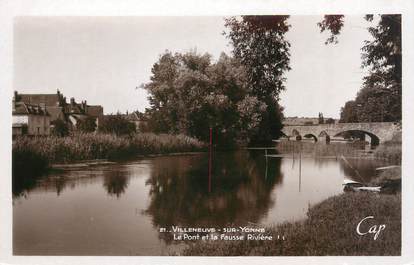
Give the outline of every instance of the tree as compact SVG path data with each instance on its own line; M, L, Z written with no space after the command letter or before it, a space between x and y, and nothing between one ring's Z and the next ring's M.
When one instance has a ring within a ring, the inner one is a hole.
M261 120L258 127L257 134L251 137L251 144L266 143L281 135L282 121L282 108L278 105L279 93L285 89L284 83L285 79L284 75L286 71L290 70L289 64L290 60L290 44L284 37L290 26L287 22L288 16L243 16L240 18L232 17L225 19L225 26L230 30L225 33L232 45L234 57L239 60L246 70L249 95L257 98L258 100L266 105L266 109L261 114Z
M363 52L362 57L363 60L362 67L368 69L369 73L364 79L363 87L357 96L356 101L369 103L362 105L362 111L364 115L360 116L360 121L400 121L402 116L401 101L402 79L401 30L401 15L381 15L377 26L368 29L373 37L373 41L366 41L362 49ZM372 22L372 16L365 17Z
M354 100L350 100L345 103L344 107L341 108L340 118L339 122L342 123L349 123L358 122L358 118L357 109L358 108L357 104Z
M60 119L58 119L51 122L51 134L59 137L63 137L69 135L69 128L66 122Z
M99 125L98 129L100 132L114 134L118 136L125 135L130 135L136 132L136 127L135 123L129 122L126 118L119 114L115 114L117 115L109 115L103 118Z
M323 113L321 112L319 112L318 117L318 124L324 124L324 120Z
M365 42L362 48L362 67L368 70L368 74L364 78L362 87L355 99L355 104L349 104L343 107L341 113L341 121L348 120L356 120L359 122L394 121L400 121L402 116L401 102L401 78L402 74L401 37L401 15L380 15L378 25L368 28L369 33L373 36L373 40ZM330 30L333 36L337 37L343 25L343 15L325 16L324 20L318 24L321 28L321 31ZM365 15L366 21L373 21L374 15ZM359 106L352 112L349 108ZM328 39L327 43L333 42Z
M84 119L78 121L76 125L77 130L81 131L86 133L95 132L97 126L96 123L96 119L92 117L88 117Z
M181 54L177 53L173 55L168 51L161 55L158 61L153 65L151 81L142 87L148 91L151 108L147 112L149 122L148 126L158 132L175 133L183 133L207 142L209 138L209 127L213 128L215 134L214 141L221 147L230 147L239 142L248 142L250 136L257 132L261 117L258 113L265 109L265 105L255 97L250 95L246 80L247 76L245 69L238 60L223 53L216 63L212 63L210 54L198 54L194 51Z
M320 30L321 33L325 31L330 31L331 35L330 36L325 42L325 44L333 43L337 44L338 42L338 36L344 24L343 19L344 19L344 15L325 15L323 20L317 24L319 26Z

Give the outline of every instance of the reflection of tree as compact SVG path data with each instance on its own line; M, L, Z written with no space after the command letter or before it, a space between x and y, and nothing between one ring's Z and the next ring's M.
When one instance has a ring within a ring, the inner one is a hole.
M112 195L116 195L118 199L122 193L124 193L129 183L129 178L124 171L104 171L104 180L103 185L107 191L108 194L112 196Z
M267 212L273 202L270 196L275 184L281 181L282 177L280 170L280 159L274 160L269 160L266 177L266 162L263 153L255 156L246 152L237 152L233 153L215 153L213 160L213 173L210 194L208 190L208 156L198 157L192 157L162 158L154 160L154 167L151 175L147 182L150 187L150 204L145 213L152 216L153 224L162 227L167 227L174 225L204 227L218 227L230 224L245 224L249 222L258 222Z
M28 192L35 187L36 187L37 182L37 178L33 177L20 177L13 175L12 182L12 193L14 197L25 197Z

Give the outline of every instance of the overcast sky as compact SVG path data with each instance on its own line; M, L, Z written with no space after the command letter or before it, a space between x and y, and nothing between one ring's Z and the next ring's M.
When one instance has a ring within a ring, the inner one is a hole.
M225 30L223 17L19 17L15 19L14 38L14 88L21 93L55 93L58 88L67 98L74 97L78 101L87 100L89 104L101 104L105 113L123 112L137 110L143 111L148 105L146 92L140 88L135 89L141 84L149 81L152 66L163 51L184 52L196 48L199 53L209 52L216 60L221 52L231 53L231 49L226 38L221 34ZM281 103L285 108L285 116L301 116L316 117L320 111L327 117L339 118L340 107L348 100L354 98L361 85L362 77L360 48L365 40L370 38L366 28L369 24L362 16L345 17L345 24L337 45L324 45L328 34L320 34L316 24L323 16L292 16L289 21L292 26L286 37L291 43L291 71L287 73L286 91L281 94Z

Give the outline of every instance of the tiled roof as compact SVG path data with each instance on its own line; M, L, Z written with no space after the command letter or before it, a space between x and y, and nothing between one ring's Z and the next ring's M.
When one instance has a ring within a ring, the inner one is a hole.
M39 115L49 115L47 111L42 108L38 105L29 104L22 102L17 102L15 103L15 107L13 110L12 114L15 115L22 115L26 114Z
M19 94L19 101L22 101L29 104L44 104L47 106L58 106L59 104L59 95L57 94Z
M56 94L19 94L16 90L14 100L18 103L23 103L27 105L32 105L34 106L39 105L44 107L50 115L52 120L59 119L66 119L68 115L78 114L82 115L86 115L94 117L99 117L103 115L103 107L99 105L87 105L85 100L80 103L76 103L75 99L71 97L70 103L66 103L66 99L58 90ZM22 114L28 114L32 110L26 110L27 108L20 104L16 111Z

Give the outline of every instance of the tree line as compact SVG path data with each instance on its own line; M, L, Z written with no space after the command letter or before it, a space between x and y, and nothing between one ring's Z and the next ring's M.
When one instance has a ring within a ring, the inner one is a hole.
M362 69L367 70L367 74L363 79L363 83L361 88L354 99L347 102L341 109L340 118L340 122L392 122L401 121L402 117L402 62L401 39L401 15L389 14L391 15L379 15L379 20L378 25L369 27L368 30L374 40L365 41L362 49ZM337 36L343 24L337 22L342 20L342 16L336 16L335 18L325 19L325 26L329 24L333 28L332 32L331 40L335 42L335 37L332 36ZM374 15L365 15L366 21L373 21Z
M279 104L279 96L281 91L285 90L285 73L290 70L290 44L285 36L289 29L288 16L243 16L226 18L224 34L233 48L230 55L222 53L217 61L213 62L210 53L200 54L195 51L180 53L164 52L153 66L150 81L142 86L148 93L150 106L146 111L149 130L160 133L180 133L192 136L204 141L208 141L210 128L213 128L216 143L222 146L233 146L241 144L259 145L268 143L281 136L283 109ZM368 70L368 74L364 78L362 87L355 100L348 101L341 110L341 122L388 121L401 120L401 15L381 15L378 25L367 28L374 40L365 42L362 48L362 67ZM344 15L326 15L318 25L322 33L326 30L331 32L331 36L327 39L326 44L338 42L338 37L344 24ZM372 21L373 15L367 15L365 19Z
M192 136L204 141L208 141L210 127L214 132L215 143L222 147L230 147L240 144L265 144L280 136L282 126L283 110L278 101L280 92L285 89L284 82L284 73L290 69L289 65L290 57L289 50L290 44L284 37L289 28L287 21L288 16L244 16L240 18L231 17L225 20L226 36L233 47L232 55L222 53L217 62L213 62L210 54L199 54L195 51L174 54L168 51L162 54L152 68L152 75L150 81L142 86L149 94L150 107L147 111L149 118L150 127L156 132L169 133L180 133Z

